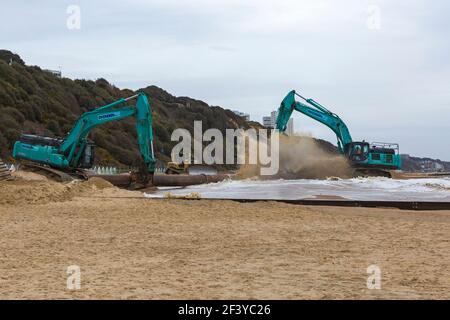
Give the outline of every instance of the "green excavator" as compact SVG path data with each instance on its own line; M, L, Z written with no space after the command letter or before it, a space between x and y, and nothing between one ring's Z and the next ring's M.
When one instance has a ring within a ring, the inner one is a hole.
M376 142L370 144L364 141L353 141L348 128L341 118L317 102L312 99L307 99L303 97L294 90L291 90L283 100L278 110L276 125L276 129L283 133L286 131L288 122L294 110L299 112L329 127L337 135L337 144L339 152L344 155L354 169L354 176L382 176L391 177L390 170L397 170L401 169L401 158L399 152L399 145L395 143L382 143ZM296 101L296 96L302 99L305 102Z
M21 161L23 165L62 181L68 180L74 176L83 178L85 174L84 169L91 168L94 161L94 143L88 139L89 133L96 127L103 124L124 119L130 117L135 117L138 143L142 159L139 172L133 174L136 185L145 186L151 182L155 169L156 162L153 149L152 116L151 109L147 97L143 92L127 98L122 98L109 104L84 113L76 122L67 137L60 139L27 134L23 134L19 141L15 142L12 155L16 159ZM127 105L127 101L136 99L135 105Z

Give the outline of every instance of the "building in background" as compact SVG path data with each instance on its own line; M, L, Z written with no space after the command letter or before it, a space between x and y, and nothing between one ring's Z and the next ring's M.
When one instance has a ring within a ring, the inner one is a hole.
M294 127L293 118L290 118L287 124L285 133L288 135L293 135L294 133Z
M263 124L263 126L269 128L273 128L273 124L272 120L270 116L265 116L262 118Z
M44 69L44 71L52 74L58 77L58 78L62 78L62 71L60 70L56 70Z
M272 111L270 115L271 116L264 116L263 119L263 126L267 127L268 128L275 129L276 125L277 113L277 111Z
M241 112L236 110L232 110L233 113L239 116L244 118L245 120L246 121L250 121L250 115L246 113Z
M271 126L274 130L276 127L276 123L278 112L276 111L272 111L270 115L271 121L272 126Z
M263 120L263 126L267 127L268 128L275 129L276 127L277 111L272 111L270 115L271 116L264 116L262 120ZM290 118L287 124L285 133L288 135L293 135L294 133L294 127L293 118Z

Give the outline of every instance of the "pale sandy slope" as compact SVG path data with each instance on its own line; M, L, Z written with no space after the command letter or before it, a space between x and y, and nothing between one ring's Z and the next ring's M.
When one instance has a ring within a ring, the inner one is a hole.
M103 184L61 186L44 181L18 182L0 185L0 299L28 298L81 298L160 299L237 298L241 299L365 298L450 298L450 212L415 212L392 209L369 209L322 207L305 207L274 203L239 204L231 201L153 200L138 198L107 198L106 196L137 197L138 193L122 192ZM366 267L377 264L382 270L382 290L371 290L366 289ZM70 265L80 265L82 290L73 292L66 289L66 268Z

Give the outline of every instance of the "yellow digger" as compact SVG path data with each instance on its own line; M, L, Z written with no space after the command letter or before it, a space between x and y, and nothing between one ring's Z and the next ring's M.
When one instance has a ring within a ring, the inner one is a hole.
M212 166L208 165L196 164L190 164L189 160L185 160L179 163L177 162L168 162L165 170L165 174L177 175L181 174L192 175L213 175L218 174L217 169Z
M173 162L169 162L167 163L167 167L165 171L166 174L188 174L189 162L185 160L186 161L180 162L182 163Z

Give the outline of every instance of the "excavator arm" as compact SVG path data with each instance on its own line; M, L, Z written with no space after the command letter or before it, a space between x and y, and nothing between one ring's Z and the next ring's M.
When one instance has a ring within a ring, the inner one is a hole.
M294 110L300 112L330 128L337 136L337 142L339 151L343 154L346 146L352 142L352 137L345 123L335 114L328 110L317 102L312 99L306 99L292 90L287 95L283 100L279 108L276 123L276 128L281 132L285 132L287 124ZM297 96L304 100L306 104L298 101L294 98Z
M139 148L147 173L153 174L156 162L153 149L152 118L150 106L146 94L140 93L130 97L120 99L112 103L85 113L79 118L70 132L64 140L53 139L44 137L26 135L26 140L18 141L14 144L13 157L19 159L26 159L31 161L49 165L49 166L62 169L74 169L83 167L83 157L90 144L87 138L89 133L96 127L109 122L121 120L133 116L136 118L136 126ZM136 98L138 99L134 106L125 106L126 102Z

